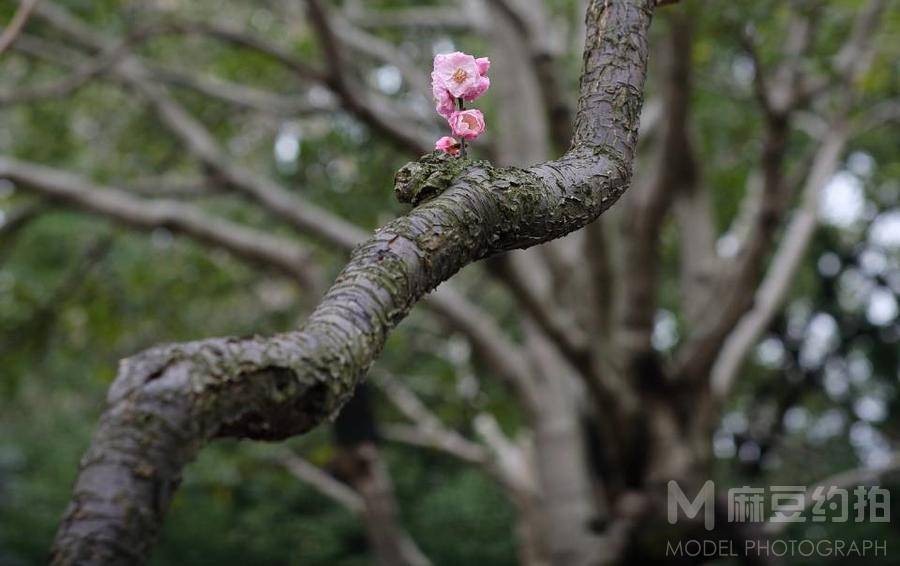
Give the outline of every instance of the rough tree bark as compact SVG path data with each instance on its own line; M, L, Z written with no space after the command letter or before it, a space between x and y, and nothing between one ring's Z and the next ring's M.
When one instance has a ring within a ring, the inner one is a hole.
M205 443L217 437L280 439L308 430L338 412L381 349L388 333L420 298L469 263L508 250L543 243L585 226L614 203L629 185L647 60L647 31L655 3L651 0L595 0L588 8L583 73L572 147L562 158L526 169L498 168L475 162L440 196L379 229L370 240L358 247L331 289L300 330L268 338L224 338L161 346L123 361L108 397L108 406L84 458L71 503L62 522L54 545L53 562L59 564L130 564L145 561L183 470Z

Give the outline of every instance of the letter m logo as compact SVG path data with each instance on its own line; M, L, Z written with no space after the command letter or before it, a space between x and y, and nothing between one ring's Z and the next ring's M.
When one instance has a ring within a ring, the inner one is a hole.
M710 479L705 482L693 501L690 502L675 480L670 480L668 484L667 507L667 519L670 524L675 524L678 519L678 509L682 510L687 518L692 519L696 518L702 509L704 513L704 525L707 530L714 530L715 500L714 482Z

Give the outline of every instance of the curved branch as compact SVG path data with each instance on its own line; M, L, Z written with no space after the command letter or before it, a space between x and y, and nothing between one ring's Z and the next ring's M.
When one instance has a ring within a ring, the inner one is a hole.
M146 76L147 72L138 59L130 58L125 67L113 68L117 77L129 84L145 97L162 122L188 150L230 188L248 197L276 216L286 221L299 231L319 239L343 252L349 253L368 236L364 230L307 201L298 194L265 177L236 164L204 125L193 116L164 89L150 81ZM479 314L464 297L452 289L445 287L428 298L429 306L470 339L480 355L501 377L514 385L521 397L527 389L523 376L527 373L527 366L516 346L509 341L493 320ZM84 36L84 30L76 26L78 21L63 20L69 23L63 30L71 36L96 48L102 47L102 41L92 36ZM60 54L48 53L53 60L60 59Z
M123 361L108 397L108 406L83 461L72 499L56 537L52 559L56 564L140 563L146 558L185 466L208 441L220 437L278 439L305 432L338 411L381 350L390 331L426 293L467 264L501 252L546 242L582 227L610 207L629 185L647 60L647 32L654 3L650 0L594 0L589 8L582 84L572 149L560 159L525 169L499 169L482 162L471 164L443 194L379 229L372 238L358 247L330 290L300 330L271 337L224 338L158 347Z

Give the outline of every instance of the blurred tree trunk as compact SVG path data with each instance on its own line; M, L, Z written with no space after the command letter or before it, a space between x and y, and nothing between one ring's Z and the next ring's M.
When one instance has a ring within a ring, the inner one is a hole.
M369 386L363 383L356 390L353 396L345 405L334 425L335 438L338 452L330 466L337 477L352 486L360 496L363 504L362 519L373 556L378 566L427 566L431 564L412 541L408 534L400 525L400 518L392 481L377 445L379 438Z

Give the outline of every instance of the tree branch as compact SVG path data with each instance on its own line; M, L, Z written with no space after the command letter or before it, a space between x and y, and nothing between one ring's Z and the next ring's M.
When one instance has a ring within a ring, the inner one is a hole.
M357 249L331 289L300 330L268 338L224 338L158 347L123 361L108 399L109 403L82 464L72 500L57 534L53 555L54 563L136 563L146 559L183 468L204 444L217 437L278 439L307 431L338 411L382 348L388 334L422 296L470 262L508 250L548 241L584 226L606 210L627 189L635 147L647 58L647 33L654 4L653 0L594 0L588 10L583 76L572 149L563 158L526 169L498 169L484 163L471 164L443 194L384 226Z
M725 341L712 369L711 384L714 393L721 401L731 389L744 359L781 308L818 225L818 208L821 192L836 171L847 139L847 123L840 123L833 126L826 135L819 148L802 192L800 205L794 213L765 276L755 295L753 306L741 319Z
M13 44L27 23L32 11L40 0L22 0L8 26L4 28L0 36L0 54L2 54L9 46Z
M488 464L488 454L484 447L464 437L455 431L445 426L421 401L414 393L397 380L385 374L379 374L374 380L391 403L407 418L414 424L414 432L405 427L388 427L388 438L405 439L417 445L424 445L452 455L460 460L481 465Z
M665 121L662 125L662 134L653 178L646 183L635 187L626 200L625 218L622 224L627 260L622 267L622 332L624 357L629 371L653 378L648 367L655 355L651 342L657 307L657 296L659 261L659 237L666 217L677 193L693 190L696 179L696 167L687 130L689 107L691 41L687 19L675 19L672 23L668 41L663 50L664 67L663 100Z
M356 491L327 472L290 451L286 450L273 455L272 459L280 464L292 475L299 480L309 485L330 499L338 503L355 515L360 515L364 512L365 504L362 498Z
M265 177L236 165L207 129L161 88L145 79L144 70L135 59L128 59L126 69L114 68L115 72L147 98L165 126L209 169L229 186L263 206L266 210L287 221L299 231L320 239L344 252L349 252L366 238L366 233L354 225L316 206ZM515 345L510 342L492 320L482 315L459 293L445 286L440 291L429 297L427 303L456 329L464 333L473 343L478 352L494 371L514 386L523 399L528 399L527 386L522 376L527 373L527 366ZM84 42L97 42L96 37L78 37Z
M783 168L789 130L789 112L795 109L791 107L786 110L769 116L762 158L762 187L758 194L753 196L755 203L751 208L754 212L746 240L738 256L734 258L717 283L720 308L710 312L698 325L696 330L678 352L678 374L706 380L725 340L746 313L751 310L764 258L774 244L774 235L789 205L789 196ZM877 15L882 5L881 0L872 0L857 16L854 31L845 44L855 45L854 52L865 53L877 22ZM836 86L845 86L837 94L838 100L832 115L837 122L843 120L851 105L854 93L850 83L869 63L872 57L860 56L849 69L844 70ZM731 361L727 370L723 365L720 371L722 376L733 372L732 366L739 362ZM732 378L720 377L719 381L728 381Z
M343 47L332 22L332 17L318 0L306 0L310 21L318 37L320 46L324 53L329 72L324 82L338 97L349 112L405 149L418 156L432 150L430 139L426 142L422 137L404 127L405 120L389 120L383 112L379 112L367 99L357 94L363 90L357 87L348 73Z
M110 218L119 223L142 230L163 228L221 248L251 262L275 267L308 289L317 289L321 278L311 261L310 254L295 242L260 232L227 220L210 216L198 208L180 202L161 200L149 201L134 197L120 189L97 186L72 173L6 158L0 157L0 177L12 181L53 201L72 205L83 210Z
M275 459L295 477L346 508L363 520L369 538L370 548L378 566L430 566L430 562L424 555L409 535L398 523L396 503L389 474L374 445L364 444L349 449L358 473L353 488L288 450L275 455Z
M558 150L565 149L571 140L573 123L571 102L568 98L563 87L565 78L559 74L565 67L559 63L561 47L554 44L553 40L559 38L542 2L538 1L530 1L527 6L513 0L488 0L489 3L508 16L518 30L538 83L549 126L551 140Z

